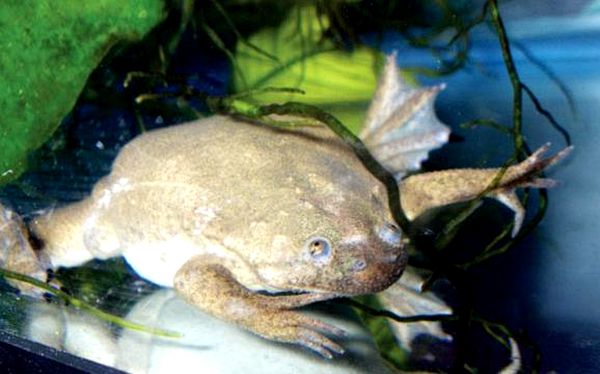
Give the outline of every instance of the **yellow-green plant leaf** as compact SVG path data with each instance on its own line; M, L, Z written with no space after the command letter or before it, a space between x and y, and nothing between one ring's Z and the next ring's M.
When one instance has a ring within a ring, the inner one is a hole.
M265 29L253 35L246 41L239 41L235 55L234 90L239 92L269 87L286 87L302 89L306 94L270 93L257 95L253 98L262 104L277 102L296 101L316 105L332 113L354 132L359 128L376 85L381 54L367 47L358 47L352 51L342 51L336 48L332 42L322 37L330 22L325 15L317 14L315 6L304 6L292 9L289 16L278 28Z

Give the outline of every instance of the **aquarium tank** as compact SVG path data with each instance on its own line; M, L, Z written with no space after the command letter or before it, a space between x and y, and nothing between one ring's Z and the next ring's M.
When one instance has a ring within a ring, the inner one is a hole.
M0 153L0 366L8 372L191 372L226 373L561 372L596 373L600 368L600 257L597 252L598 181L593 170L598 156L597 103L600 99L600 3L595 0L560 1L458 0L393 1L103 0L93 2L28 0L0 4Z

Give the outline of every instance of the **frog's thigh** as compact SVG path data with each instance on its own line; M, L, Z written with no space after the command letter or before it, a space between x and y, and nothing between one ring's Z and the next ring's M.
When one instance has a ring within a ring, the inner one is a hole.
M70 267L80 265L94 258L105 259L120 255L121 246L106 208L107 200L97 197L105 194L106 177L96 185L91 197L63 207L48 211L34 218L30 223L30 228L32 232L43 244L44 253L50 260L53 267Z

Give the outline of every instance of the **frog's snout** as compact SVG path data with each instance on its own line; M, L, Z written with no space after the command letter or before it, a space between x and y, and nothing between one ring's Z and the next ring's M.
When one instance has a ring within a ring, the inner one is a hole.
M393 248L399 248L402 244L402 232L398 226L390 222L386 222L377 232L378 237L386 244Z
M356 294L378 292L388 287L392 284L400 277L406 266L408 254L404 248L404 243L401 230L396 226L392 224L386 224L374 231L377 236L376 240L371 242L371 245L361 248L359 253L356 256L351 267L354 291Z
M404 244L402 238L402 231L395 223L386 222L381 227L376 230L378 238L382 241L382 254L377 255L381 262L394 264L399 261Z
M371 253L365 258L357 261L362 265L355 269L353 277L354 294L361 294L378 292L388 287L392 284L400 277L406 266L408 256L405 250L401 246L394 249L394 253L384 253L382 258L379 253Z

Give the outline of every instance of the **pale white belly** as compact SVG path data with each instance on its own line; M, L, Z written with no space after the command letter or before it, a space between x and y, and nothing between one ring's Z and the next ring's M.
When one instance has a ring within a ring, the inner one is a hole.
M167 287L173 287L173 279L178 270L191 258L198 255L207 254L211 254L215 255L219 252L217 248L204 247L197 244L182 236L177 236L165 241L157 242L141 242L128 247L123 253L124 258L135 271L139 275L155 284Z

